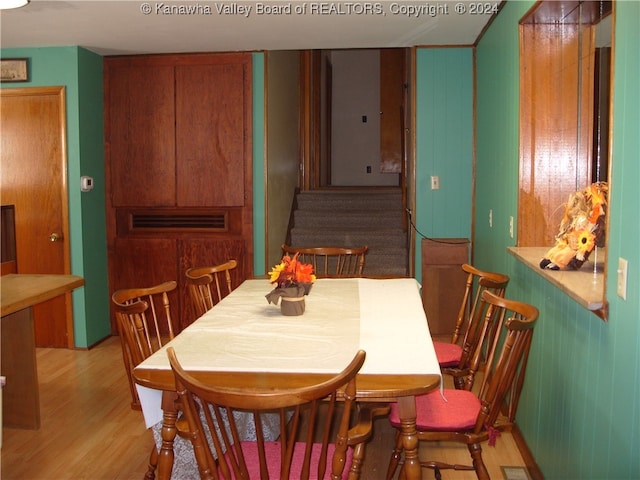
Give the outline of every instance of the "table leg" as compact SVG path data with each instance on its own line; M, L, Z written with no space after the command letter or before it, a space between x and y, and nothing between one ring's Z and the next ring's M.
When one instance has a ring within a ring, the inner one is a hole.
M408 397L401 397L397 399L399 417L401 422L401 435L403 443L404 459L403 471L404 477L408 480L421 480L421 468L418 456L418 440L416 426L416 409L414 396Z
M4 427L36 430L40 428L40 412L39 389L36 355L35 338L32 308L28 307L13 313L3 316L0 321L0 366L2 376L6 377L6 384L3 389L2 421Z
M162 396L163 424L161 432L162 441L158 457L157 476L157 480L170 480L174 461L174 454L173 447L175 438L177 433L176 422L178 414L176 406L176 402L177 396L176 392L168 392L164 391Z

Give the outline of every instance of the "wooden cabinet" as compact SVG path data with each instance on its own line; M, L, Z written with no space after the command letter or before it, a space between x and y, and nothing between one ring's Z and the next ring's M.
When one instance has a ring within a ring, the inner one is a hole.
M233 257L239 264L233 281L236 285L252 274L252 122L251 53L106 57L104 62L106 180L110 290L148 286L170 280L178 280L179 287L171 301L181 328L193 321L183 280L185 270L192 266L221 263Z
M464 294L467 275L461 270L461 264L469 262L469 240L462 238L442 238L438 239L422 239L422 281L423 303L432 335L451 335L454 329L457 316Z
M252 175L247 168L251 155L251 56L247 54L220 54L212 55L109 57L105 60L106 146L108 162L112 172L109 185L112 206L244 206L246 179Z

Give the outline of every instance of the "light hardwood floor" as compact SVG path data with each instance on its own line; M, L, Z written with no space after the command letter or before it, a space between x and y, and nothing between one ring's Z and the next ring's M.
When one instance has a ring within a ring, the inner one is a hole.
M6 480L80 480L84 479L125 480L143 480L153 439L150 429L146 431L141 412L130 409L130 396L123 366L119 338L113 337L88 351L46 348L37 350L42 426L38 431L11 429L4 429L1 454L1 479ZM380 480L384 478L395 432L385 419L378 419L375 425L374 437L367 448L362 480ZM504 479L500 466L523 466L524 463L510 434L502 434L496 447L483 447L483 454L493 480ZM421 448L421 456L459 463L469 463L468 451L464 446L441 445L437 447ZM443 478L450 480L476 479L473 472L443 471ZM433 472L424 469L423 478L433 478Z

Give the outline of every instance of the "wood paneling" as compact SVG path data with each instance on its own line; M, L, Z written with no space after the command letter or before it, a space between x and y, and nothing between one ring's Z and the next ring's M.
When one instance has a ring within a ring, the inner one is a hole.
M190 267L222 263L234 257L238 262L234 280L237 285L253 272L252 129L251 54L194 54L109 57L105 60L105 96L106 168L108 205L107 226L109 261L110 290L151 286L169 280L177 280L179 287L170 299L175 319L181 330L192 321L187 292L182 284L185 270ZM217 223L209 228L203 223L213 213ZM153 221L153 226L133 224L143 215L142 223ZM197 225L184 225L191 220ZM112 332L116 330L112 317Z
M553 245L564 211L563 207L571 193L583 188L591 182L590 159L592 155L594 56L593 30L590 26L547 24L521 25L520 70L520 176L518 219L518 246Z
M177 206L245 206L245 175L250 173L245 166L245 159L250 156L245 138L251 134L250 117L250 78L247 62L215 65L176 65L176 156Z
M112 206L175 206L175 149L174 120L175 115L174 94L174 68L169 65L146 65L130 64L124 60L113 64L105 62L106 111L108 115L105 124L108 158L114 172L108 185Z

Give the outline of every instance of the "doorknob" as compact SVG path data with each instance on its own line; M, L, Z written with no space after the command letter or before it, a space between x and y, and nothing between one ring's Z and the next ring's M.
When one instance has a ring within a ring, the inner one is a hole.
M57 233L51 233L49 236L49 241L52 242L57 242L62 240L62 235Z

